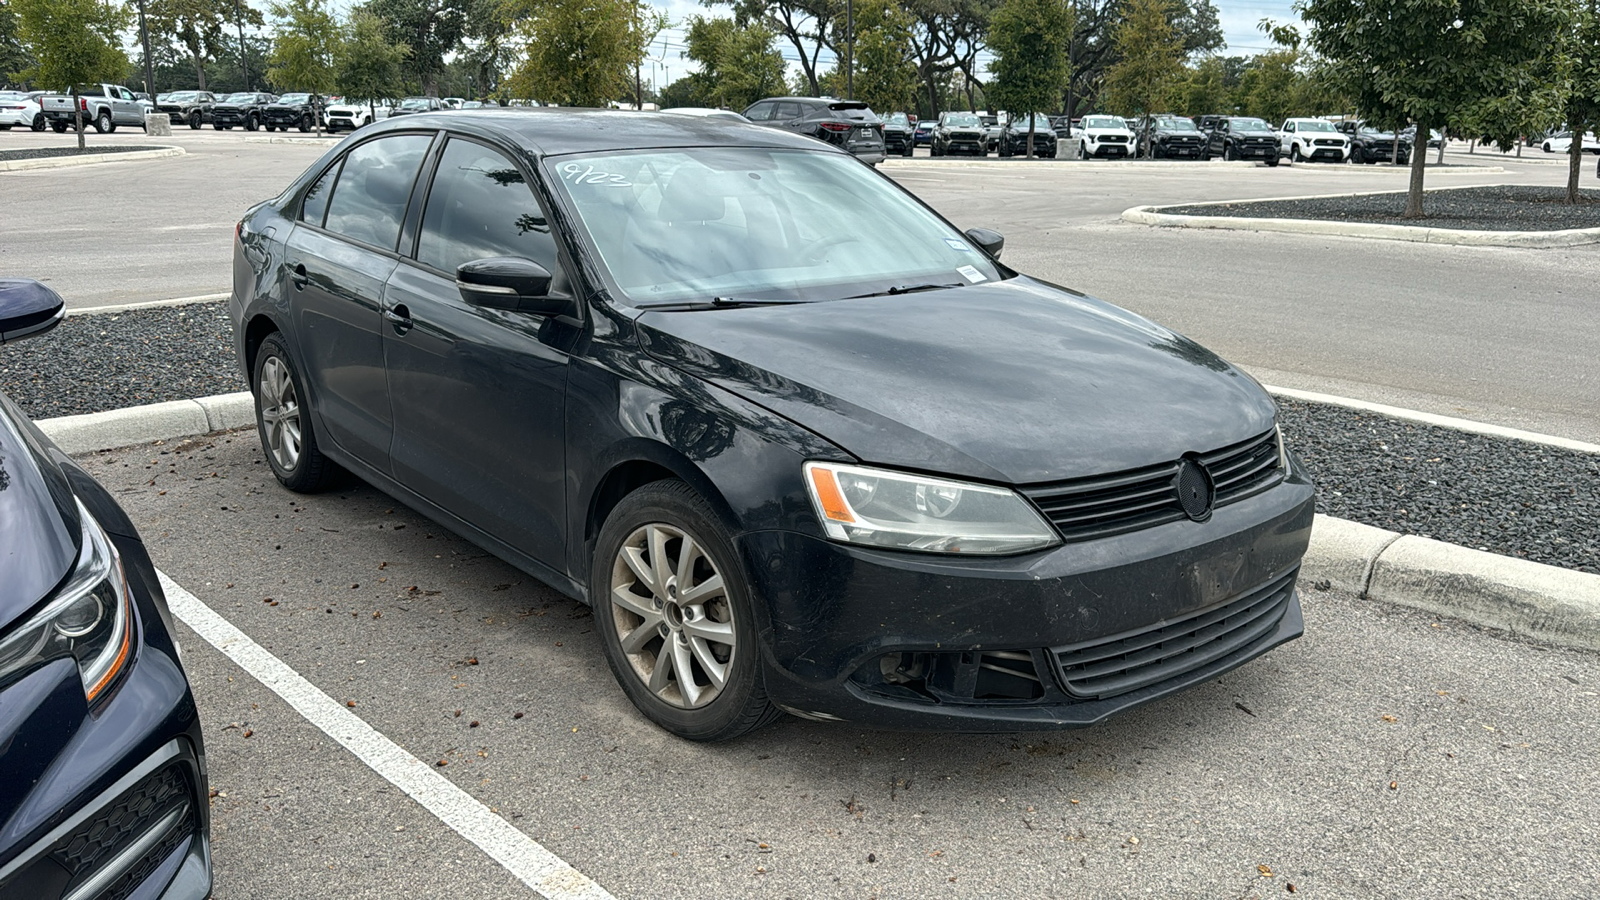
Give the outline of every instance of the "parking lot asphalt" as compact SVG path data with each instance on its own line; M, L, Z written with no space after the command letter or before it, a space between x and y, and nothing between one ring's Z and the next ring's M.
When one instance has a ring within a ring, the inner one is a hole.
M1118 215L1129 206L1403 188L1405 170L1344 165L1163 167L1154 170L1075 163L921 161L891 161L884 170L963 227L990 226L1008 235L1006 261L1031 274L1091 293L1175 327L1271 383L1600 443L1600 308L1589 301L1600 270L1600 246L1552 250L1448 247L1250 232L1183 232L1123 224ZM243 132L204 129L155 140L134 135L89 136L93 140L171 142L189 150L183 158L0 174L7 215L0 217L0 272L44 278L75 308L222 293L230 288L232 225L247 206L274 195L323 152L327 142L257 143ZM1446 160L1456 167L1503 167L1502 173L1466 168L1430 172L1430 185L1564 183L1563 159L1528 148L1523 156L1451 149ZM71 142L73 135L0 133L0 147ZM1591 167L1585 167L1585 185L1596 186Z
M1501 897L1530 890L1544 897L1590 897L1600 888L1597 754L1591 732L1600 707L1600 656L1536 645L1306 586L1307 636L1219 680L1082 731L1009 735L911 735L788 720L732 744L699 746L672 739L636 714L614 682L591 632L589 612L360 483L308 498L279 488L249 431L81 457L126 508L170 577L354 715L616 896L882 897L1286 896L1337 897ZM528 888L187 628L178 628L208 737L218 898L531 896Z

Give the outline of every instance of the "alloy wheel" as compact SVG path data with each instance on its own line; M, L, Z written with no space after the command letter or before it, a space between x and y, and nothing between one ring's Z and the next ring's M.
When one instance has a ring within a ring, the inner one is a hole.
M610 584L610 611L621 648L634 675L657 699L684 710L702 708L717 698L727 684L737 644L731 604L722 577L711 558L689 532L657 522L636 528L620 546L613 563Z
M282 471L293 471L301 455L301 431L300 408L293 380L286 364L276 356L263 361L259 388L261 400L261 417L266 435L267 446Z

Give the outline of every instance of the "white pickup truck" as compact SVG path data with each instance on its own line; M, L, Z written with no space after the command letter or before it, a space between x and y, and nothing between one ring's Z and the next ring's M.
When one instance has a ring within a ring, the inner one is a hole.
M81 85L77 90L77 105L85 124L92 124L100 134L113 132L119 124L144 128L144 108L128 88L113 84ZM73 98L70 93L45 94L40 98L41 112L56 133L62 133L77 126Z

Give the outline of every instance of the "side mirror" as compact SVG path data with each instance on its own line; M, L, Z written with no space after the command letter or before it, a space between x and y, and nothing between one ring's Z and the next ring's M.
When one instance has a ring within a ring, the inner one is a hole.
M61 323L65 314L65 303L54 290L35 280L25 279L0 278L0 345L45 333Z
M982 249L985 253L998 260L1005 244L1004 236L993 230L982 228L974 228L966 231L965 235Z
M521 257L491 257L462 264L457 271L457 288L468 303L482 307L547 315L554 315L568 312L571 304L569 298L549 296L552 274L540 264Z

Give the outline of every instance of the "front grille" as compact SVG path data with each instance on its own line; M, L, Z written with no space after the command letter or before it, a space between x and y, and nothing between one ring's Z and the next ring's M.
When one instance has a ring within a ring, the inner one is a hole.
M1342 142L1335 139L1315 139L1314 144L1318 146L1331 147L1335 147L1340 146Z
M1098 139L1098 143L1115 143L1124 144L1128 142L1128 138L1126 136L1118 135L1108 135Z
M1086 540L1123 533L1185 518L1176 483L1180 460L1113 474L1024 488L1023 493L1032 500L1068 541ZM1239 499L1280 477L1275 432L1270 431L1250 439L1198 456L1211 475L1215 486L1214 507Z
M1080 699L1104 699L1135 691L1179 676L1199 668L1253 652L1257 644L1273 632L1292 599L1297 570L1241 596L1153 628L1052 650L1062 684L1068 694Z

